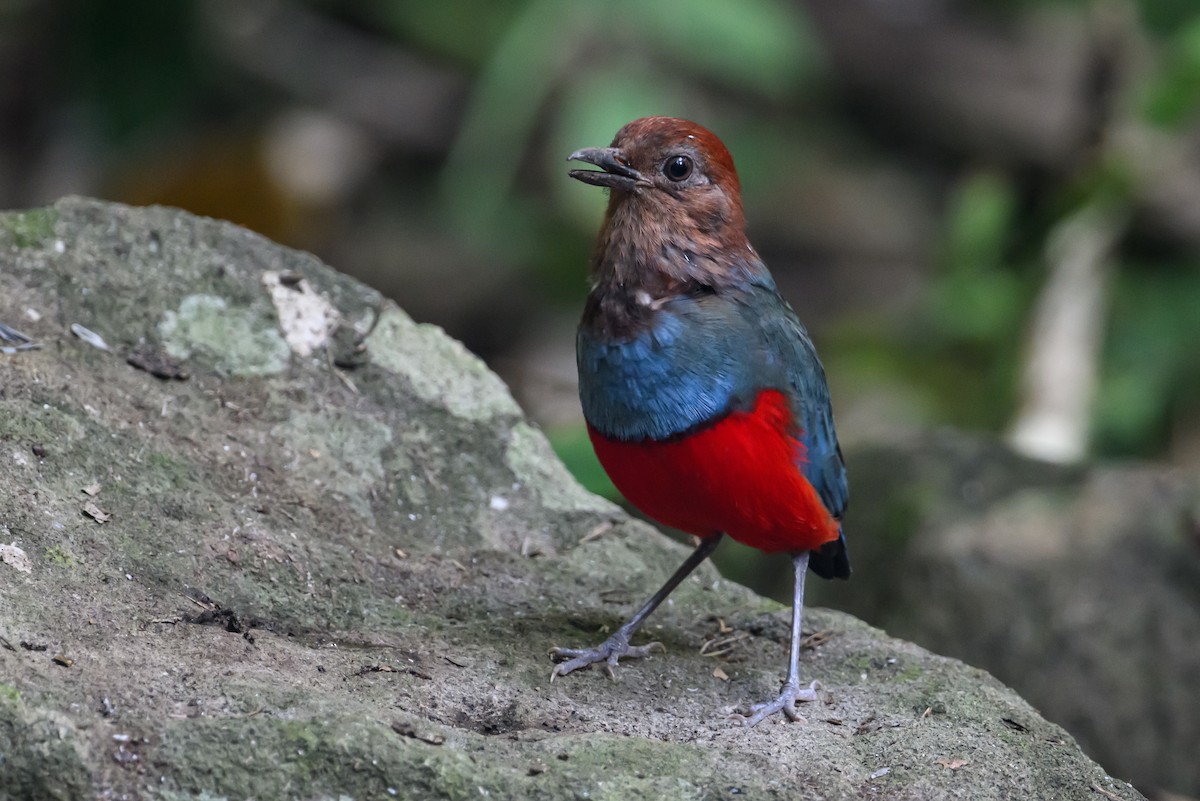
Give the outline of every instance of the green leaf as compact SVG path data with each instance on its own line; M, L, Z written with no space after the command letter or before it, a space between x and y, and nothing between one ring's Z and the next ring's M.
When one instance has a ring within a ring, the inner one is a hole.
M933 293L933 307L939 329L944 335L957 339L995 343L1010 336L1022 311L1023 290L1020 280L1012 273L998 269L987 272L968 274L963 272L953 273L938 280Z
M626 13L640 19L637 29L654 53L661 49L680 62L729 85L779 98L793 90L801 79L815 72L820 60L816 41L797 5L779 0L690 0L686 2L645 2L641 0L627 0Z
M1094 440L1098 451L1109 455L1154 454L1163 444L1163 438L1168 434L1175 405L1191 396L1191 388L1200 372L1200 353L1196 349L1196 299L1200 297L1200 265L1191 261L1173 264L1145 264L1123 265L1114 291L1104 357L1104 365L1094 412Z
M1163 65L1146 90L1144 105L1146 119L1152 124L1166 128L1174 128L1184 125L1192 119L1200 108L1200 16L1194 16L1190 22L1179 30L1170 42Z
M977 172L966 179L952 196L947 212L946 258L951 272L981 273L996 267L1001 263L1015 215L1015 193L1009 182L999 175L988 172Z
M514 187L525 150L534 136L537 119L555 81L574 57L583 40L581 31L593 22L591 9L583 4L564 0L532 0L509 26L475 84L468 107L441 179L441 195L454 226L480 243L489 243L499 257L509 254L527 231L513 231L512 224L519 225L524 216L512 214ZM560 43L555 47L544 46L551 41Z
M403 36L436 51L472 64L481 63L494 48L508 26L524 4L523 0L440 0L433 2L426 0L391 0L378 4L365 4L362 10L372 14L388 27Z

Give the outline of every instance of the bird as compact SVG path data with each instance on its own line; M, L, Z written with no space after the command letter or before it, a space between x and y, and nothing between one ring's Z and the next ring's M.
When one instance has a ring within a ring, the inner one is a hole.
M851 571L842 521L847 506L848 486L825 374L812 340L747 237L739 178L729 151L713 132L689 120L653 115L626 123L608 146L579 149L567 158L596 168L570 169L569 177L608 191L608 205L589 264L589 291L575 339L580 398L588 434L601 465L626 500L654 521L698 537L696 547L672 577L602 644L588 648L554 647L551 680L600 662L611 678L620 658L646 657L660 644L631 645L630 638L654 610L727 536L767 553L788 553L794 572L788 675L777 698L751 705L740 717L748 727L781 712L789 721L802 720L796 704L817 700L818 681L802 686L799 671L805 577L809 569L824 578L848 578Z

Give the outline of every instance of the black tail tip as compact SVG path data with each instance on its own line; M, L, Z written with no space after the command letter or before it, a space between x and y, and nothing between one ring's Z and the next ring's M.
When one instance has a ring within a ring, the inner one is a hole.
M837 539L826 543L819 549L810 552L809 567L819 576L826 579L848 579L852 571L850 565L844 533Z

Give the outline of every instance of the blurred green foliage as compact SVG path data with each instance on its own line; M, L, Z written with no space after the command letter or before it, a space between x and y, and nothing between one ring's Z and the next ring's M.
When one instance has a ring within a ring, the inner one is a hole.
M835 107L820 107L814 119L801 122L777 111L756 121L747 109L805 109L831 82L819 42L799 5L781 0L702 0L688 5L612 0L513 0L485 5L464 0L435 4L396 0L374 12L398 34L432 52L467 63L476 72L465 114L441 174L440 195L449 223L493 258L525 264L551 299L577 303L583 288L579 270L587 251L579 242L595 230L605 201L602 194L566 181L530 181L530 175L558 175L563 155L580 146L603 144L624 122L648 114L690 115L721 131L736 156L745 182L768 194L782 164L796 165L809 158L785 132L791 126L845 127ZM936 268L915 319L893 323L856 319L837 327L826 357L858 376L874 373L876 390L917 398L926 419L1000 432L1012 419L1029 314L1046 274L1046 239L1061 221L1088 204L1132 205L1135 190L1121 155L1098 149L1091 160L1044 184L1040 196L1029 196L1026 176L998 166L970 166L949 186L943 207ZM1198 297L1194 256L1158 265L1119 248L1116 281L1094 423L1095 451L1109 455L1154 454L1163 448L1196 369L1189 338L1180 336L1190 300ZM1200 15L1187 1L1147 0L1139 6L1148 35L1161 39L1164 55L1139 88L1147 122L1177 128L1194 122L1200 103ZM604 495L613 493L581 432L554 432L556 449L586 485ZM998 16L1019 13L1017 4L991 5ZM1135 357L1156 348L1163 358Z
M1083 162L1044 185L1037 197L1022 196L1017 181L1028 176L985 169L968 172L949 194L945 207L939 268L928 294L929 323L912 341L920 361L933 358L940 366L911 365L940 420L997 431L1010 421L1016 401L1020 362L1033 303L1046 276L1047 239L1058 225L1084 206L1112 209L1116 218L1137 207L1140 189L1134 178L1136 150L1121 149L1119 142L1103 142ZM1170 447L1172 439L1200 420L1200 254L1189 248L1166 248L1143 237L1121 236L1112 257L1116 277L1110 291L1098 388L1092 413L1092 452L1099 456L1158 456ZM1152 127L1185 132L1200 123L1200 15L1192 2L1145 2L1139 5L1148 35L1161 37L1162 57L1145 70L1133 88L1141 120Z
M983 343L1010 340L1017 329L1024 310L1025 295L1019 275L1005 262L1013 247L1014 228L1018 222L1015 191L1006 177L990 172L969 174L952 193L946 208L944 243L940 263L940 278L933 288L930 306L939 335L955 341Z
M551 445L569 471L573 474L580 483L594 493L618 502L622 500L619 492L610 480L596 457L586 430L583 426L561 426L547 429L546 434Z
M1196 15L1187 21L1181 29L1171 35L1167 41L1167 50L1161 70L1150 82L1146 90L1145 115L1150 122L1163 127L1181 127L1186 123L1195 121L1195 116L1200 105L1200 15Z
M839 186L805 195L794 187L880 167L905 173L937 199L916 302L882 314L858 308L854 298L813 326L837 392L881 396L918 425L948 423L1000 433L1012 420L1031 309L1047 276L1046 245L1055 228L1079 209L1099 204L1141 213L1136 150L1122 148L1111 130L1073 164L1032 166L896 135L897 122L914 109L880 109L838 62L814 20L829 8L787 0L692 0L688 3L635 0L385 0L373 3L326 0L281 0L270 11L321 19L461 78L466 88L440 150L388 153L373 184L344 215L399 197L396 207L417 212L432 241L512 276L539 303L577 308L586 289L585 264L606 201L603 193L565 179L564 155L581 146L604 145L622 124L647 113L692 117L719 132L737 158L756 239L789 257L770 263L802 273L827 244L789 235L788 225L804 228L812 208L777 208L800 199L832 207L843 201ZM116 0L104 3L0 5L0 16L15 37L62 46L62 59L45 47L28 47L35 64L24 73L46 82L30 94L58 106L22 135L29 139L54 139L52 128L66 120L87 126L83 151L108 167L135 164L155 175L159 160L214 131L231 138L213 148L218 164L247 182L259 179L250 161L258 145L237 138L280 108L308 103L222 56L203 20L208 14L240 15L248 27L262 10L223 2ZM1200 427L1196 314L1200 301L1200 255L1194 245L1156 237L1152 226L1135 225L1117 244L1094 426L1094 452L1101 455L1163 455L1183 429ZM1134 6L1139 65L1105 111L1170 138L1200 127L1200 11L1194 0L1139 0ZM894 19L907 26L943 13L1005 38L1058 12L1086 19L1110 13L1114 7L1092 0L1010 3L993 0L961 0L948 5L916 5ZM552 431L555 446L588 487L611 494L582 430ZM180 181L195 191L220 170L203 161ZM274 199L238 185L243 204L256 207ZM804 317L823 310L808 297L791 297ZM819 279L856 290L833 270ZM501 355L509 342L480 348ZM58 24L31 22L33 10Z
M1154 455L1171 436L1173 423L1200 410L1200 263L1194 260L1182 261L1165 260L1124 263L1114 288L1104 355L1105 368L1095 410L1095 449L1100 453Z
M163 3L154 2L74 3L67 17L68 26L62 79L76 90L93 127L110 148L121 149L144 141L167 126L179 126L192 115L196 98L202 94L202 67L193 37L195 4L186 0Z
M1194 0L1138 0L1136 7L1140 21L1148 33L1156 38L1168 38L1176 32L1188 26L1196 17L1197 9Z
M477 67L485 60L508 30L517 14L527 5L526 0L496 0L489 2L474 0L446 0L442 3L425 0L389 0L385 2L360 4L359 11L369 20L392 32L400 40L417 44L421 49Z
M674 3L648 3L637 0L531 0L516 6L475 77L466 111L443 171L441 193L451 218L473 241L487 243L502 258L535 260L545 253L540 247L537 206L545 199L523 193L522 171L530 167L524 156L538 139L547 141L545 172L559 173L563 157L598 135L610 136L627 121L652 114L714 118L701 86L708 81L723 89L778 103L795 93L817 64L816 46L797 7L783 0L695 0L684 7ZM604 201L603 196L558 182L550 189L580 226L594 224ZM557 113L549 120L544 114L552 95ZM588 62L588 69L577 69L581 60ZM464 10L477 4L457 3Z

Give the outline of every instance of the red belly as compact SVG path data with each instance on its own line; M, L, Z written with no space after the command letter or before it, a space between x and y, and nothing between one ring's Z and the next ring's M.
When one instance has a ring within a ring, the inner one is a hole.
M680 438L661 442L623 442L607 439L589 426L589 433L598 458L615 485L632 504L659 523L703 537L723 532L742 542L765 551L812 550L840 536L838 526L798 467L805 459L804 447L796 438L788 403L780 392L771 390L760 393L753 411L733 413L712 426Z

